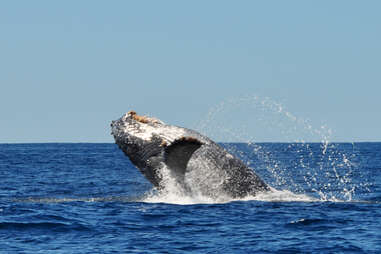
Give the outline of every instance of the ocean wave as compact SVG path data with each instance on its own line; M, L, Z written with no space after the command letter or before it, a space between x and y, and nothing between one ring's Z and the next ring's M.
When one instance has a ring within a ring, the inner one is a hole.
M79 231L85 231L89 230L89 228L81 224L77 223L72 223L52 222L0 222L0 230L23 230L21 231L28 230L51 230L57 232Z

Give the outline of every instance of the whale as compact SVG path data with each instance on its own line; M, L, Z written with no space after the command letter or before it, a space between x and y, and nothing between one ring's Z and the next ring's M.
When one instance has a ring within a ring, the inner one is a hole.
M233 198L240 198L257 195L258 193L270 191L270 187L250 168L243 162L214 141L196 131L187 128L166 124L158 118L138 115L135 111L129 111L118 119L111 122L111 132L116 144L152 185L159 190L165 189L165 180L168 175L182 188L189 193L196 193L214 198L222 195Z

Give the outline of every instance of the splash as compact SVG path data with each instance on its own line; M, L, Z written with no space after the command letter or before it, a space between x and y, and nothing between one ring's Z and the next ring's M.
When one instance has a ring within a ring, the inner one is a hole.
M200 121L194 128L206 134L214 139L229 142L251 142L259 138L252 135L250 130L254 127L260 131L262 140L267 141L270 136L273 142L274 137L279 142L296 142L305 143L305 140L310 140L316 142L321 142L327 145L332 134L332 130L325 124L317 128L314 127L310 120L299 117L287 110L285 106L275 101L268 97L262 97L255 95L250 95L237 98L229 98L212 107L205 118Z
M352 175L356 166L356 153L354 144L344 144L352 146L353 153L343 152L340 144L331 143L332 130L325 124L315 127L310 120L299 117L288 110L281 104L269 98L255 95L226 100L211 108L206 118L196 126L200 126L199 131L213 137L217 140L225 140L231 142L242 142L247 145L243 149L229 143L224 145L229 151L239 157L255 170L272 186L278 190L304 195L308 194L322 201L335 201L340 200L353 201L357 191L369 191L366 183L356 183L352 181ZM262 136L275 137L287 142L277 146L282 147L283 151L277 151L276 147L269 144L259 143L255 141L261 138L253 135L253 125ZM288 160L282 159L285 155L289 156ZM309 143L305 140L313 141L316 143Z
M202 184L198 184L193 182L200 180L195 176L187 176L186 178L187 180L183 182L179 182L170 169L163 164L159 170L161 179L161 186L160 190L152 190L146 194L141 201L151 203L160 203L183 204L181 205L190 204L202 204L221 203L225 203L230 201L229 197L222 194L222 193L211 186L208 186L210 190L213 190L213 193L222 195L205 195L201 189ZM218 184L215 185L218 187Z
M237 201L249 201L253 200L257 201L276 202L315 202L320 201L319 199L303 194L294 193L288 190L278 190L274 188L267 192L259 193L254 196L249 195L243 198L233 198L230 196L226 195L222 188L223 181L217 182L208 182L209 186L203 186L201 182L203 178L209 178L208 172L217 172L214 170L205 168L205 175L203 172L202 176L196 176L191 174L186 176L185 182L179 182L173 172L164 165L159 170L162 181L161 182L161 188L158 190L154 189L144 195L140 201L148 203L164 203L184 205L201 204L220 204ZM191 163L200 163L200 165L207 167L202 161L194 160ZM219 179L224 179L223 175L216 178Z
M250 167L254 168L273 189L271 192L260 194L253 197L247 197L241 200L276 201L301 201L305 202L316 201L356 201L356 192L369 191L366 183L360 183L352 181L352 175L356 166L356 153L354 144L344 144L352 146L353 153L348 152L348 149L342 149L340 144L331 143L332 130L325 124L315 127L310 120L299 117L286 109L283 105L268 98L255 95L226 100L211 108L205 119L196 125L199 132L206 134L216 140L222 140L230 142L224 144L227 150L239 157ZM199 193L195 194L177 188L173 182L167 181L168 187L162 192L148 195L144 201L149 202L160 202L182 204L207 203L222 203L236 201L228 197L220 196L218 192L214 197L207 197ZM257 142L258 137L253 136L252 127L254 123L261 132L270 137L282 137L281 140L289 142L274 145ZM305 141L310 139L315 143L309 143ZM232 142L242 142L240 146ZM280 146L283 151L278 151Z

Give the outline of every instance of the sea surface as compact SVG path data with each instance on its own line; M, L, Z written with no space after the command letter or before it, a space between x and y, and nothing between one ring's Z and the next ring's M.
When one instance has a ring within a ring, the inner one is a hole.
M232 153L239 157L259 174L273 188L273 192L239 200L220 199L214 200L207 197L194 197L174 191L159 192L154 190L151 185L131 163L115 144L48 143L44 144L0 144L0 253L381 253L381 143L262 143L258 144L228 143L221 144Z

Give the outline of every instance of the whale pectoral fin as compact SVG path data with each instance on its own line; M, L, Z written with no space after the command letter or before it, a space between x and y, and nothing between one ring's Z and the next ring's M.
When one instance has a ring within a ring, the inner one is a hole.
M202 144L199 140L189 137L185 137L176 140L170 145L166 147L164 155L164 160L167 166L172 170L179 176L184 176L185 172L188 162L192 155Z

